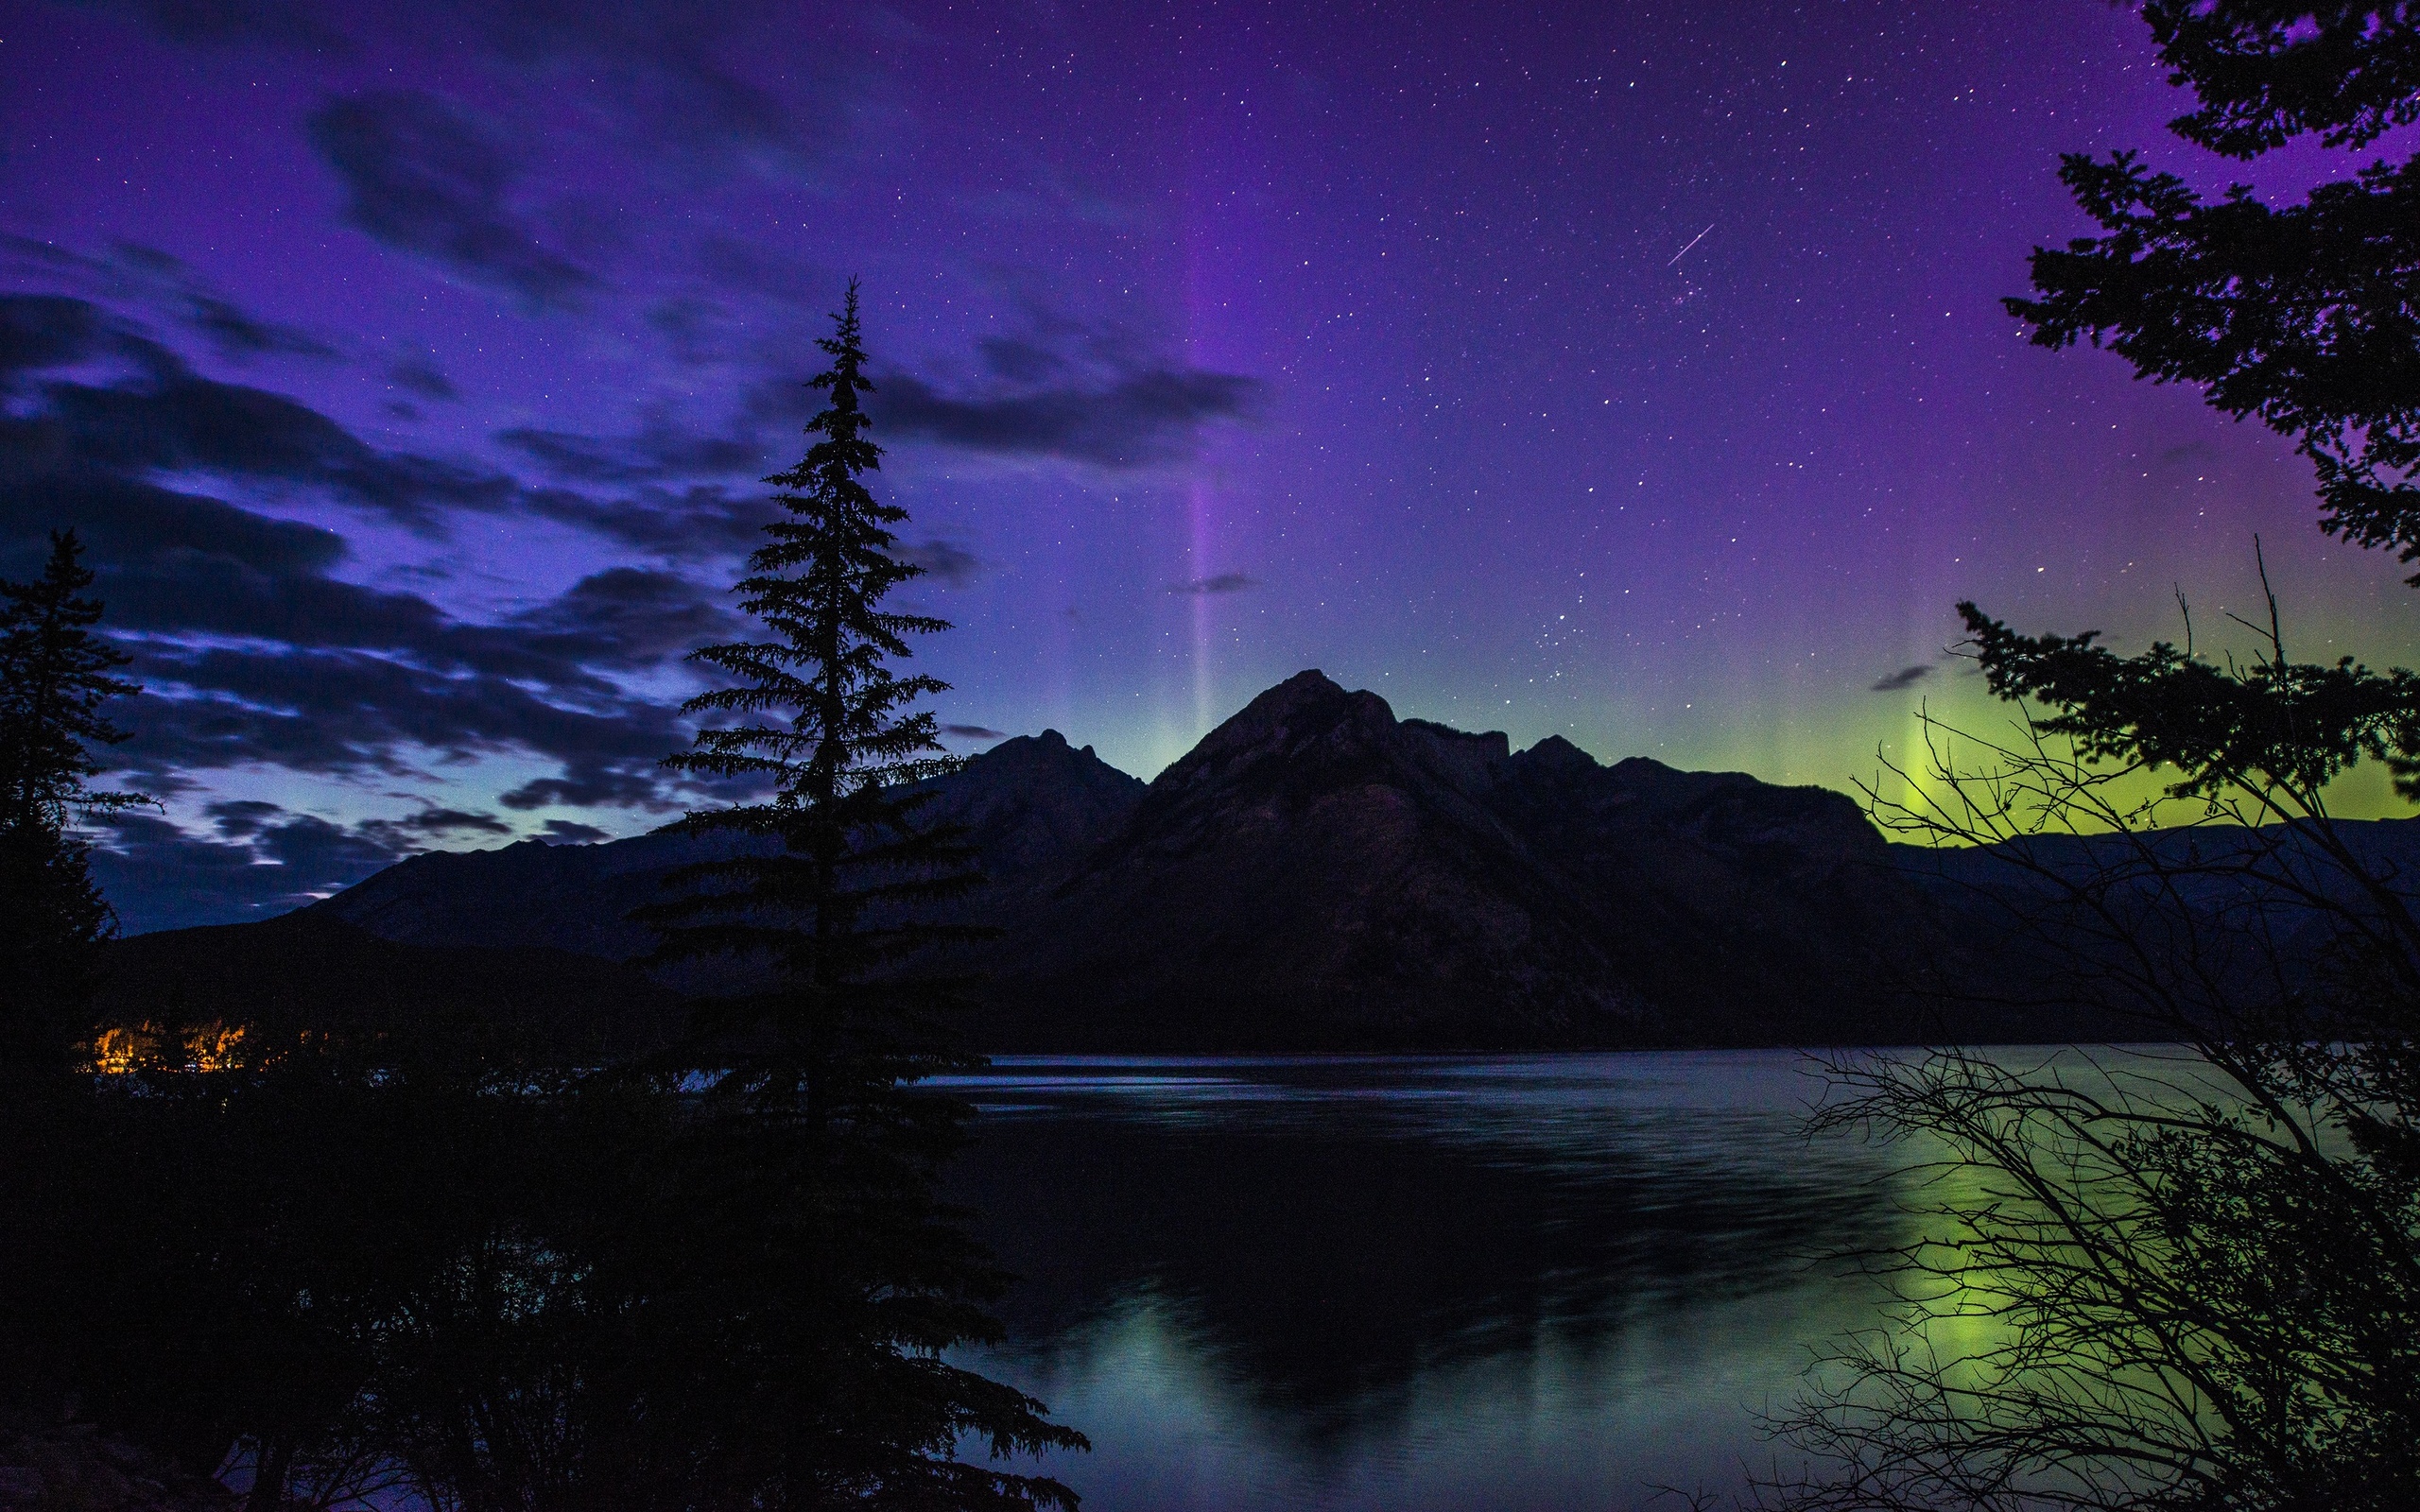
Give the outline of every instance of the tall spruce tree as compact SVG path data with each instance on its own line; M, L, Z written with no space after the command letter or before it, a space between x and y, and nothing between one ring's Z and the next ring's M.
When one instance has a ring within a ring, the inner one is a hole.
M95 947L114 928L114 917L90 875L87 845L72 829L77 816L147 802L134 794L95 791L89 782L103 770L92 751L127 738L101 713L107 702L140 691L113 674L130 660L94 633L104 605L85 595L95 577L80 562L81 545L72 530L54 533L43 576L28 583L0 581L0 1070L58 1069L65 1064L92 988Z
M704 719L692 749L666 759L677 770L769 785L763 800L689 815L684 830L729 839L733 853L673 873L685 895L639 913L662 932L658 961L734 960L765 981L699 1009L692 1063L724 1074L690 1138L714 1151L698 1206L751 1233L746 1264L718 1262L733 1290L702 1307L701 1329L736 1331L755 1358L753 1386L721 1412L784 1495L756 1504L993 1508L1074 1505L1074 1494L1053 1480L960 1462L956 1446L979 1438L994 1457L1087 1447L1081 1435L1047 1422L1042 1403L942 1359L952 1347L1001 1336L985 1307L1005 1281L934 1196L933 1177L964 1112L959 1102L910 1090L930 1074L981 1063L955 1049L943 1016L961 1005L963 984L913 959L935 945L977 932L919 919L918 911L977 885L971 850L954 828L919 821L933 780L952 772L931 713L912 706L947 686L933 677L894 672L915 637L948 628L942 619L884 610L885 598L924 570L893 554L905 509L875 500L863 479L880 465L860 397L871 391L854 279L832 335L818 341L831 365L810 382L829 402L805 426L813 443L798 466L770 477L781 510L735 590L766 636L700 649L693 659L731 679L683 705Z
M881 462L860 398L869 391L856 281L831 335L817 342L832 363L810 382L829 402L804 427L814 442L800 464L769 479L782 510L735 590L768 636L701 648L691 658L732 679L684 703L684 712L707 717L692 749L667 758L666 765L701 776L770 784L763 801L694 813L682 823L692 833L735 835L741 853L686 868L672 879L692 894L643 913L663 931L662 960L734 957L771 973L769 988L721 1000L700 1022L726 1049L743 1048L746 1084L758 1097L791 1103L815 1126L895 1114L900 1085L958 1063L939 1019L957 1003L954 983L901 971L904 961L958 931L917 919L915 909L975 885L971 852L953 829L919 824L927 782L958 768L940 745L934 713L912 706L948 685L926 674L901 676L890 663L912 655L908 638L946 630L945 620L885 610L886 597L925 570L895 554L905 509L874 499L863 478Z

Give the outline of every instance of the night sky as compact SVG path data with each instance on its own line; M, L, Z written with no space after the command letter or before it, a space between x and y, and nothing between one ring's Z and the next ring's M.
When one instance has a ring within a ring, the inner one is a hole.
M1448 724L1843 788L1904 747L1916 708L1997 720L1945 648L1964 595L2030 628L2169 634L2181 585L2207 646L2254 592L2252 534L2261 532L2299 655L2410 661L2418 640L2398 565L2321 535L2308 469L2283 442L2091 352L2042 352L2001 310L2031 247L2086 230L2054 177L2059 151L2139 146L2205 188L2246 174L2165 137L2179 111L2136 17L2093 0L1813 5L1279 5L317 4L203 0L78 6L0 0L0 569L28 576L46 528L77 525L147 696L119 708L132 778L166 808L116 820L100 869L130 929L262 916L421 849L636 833L700 801L654 765L683 744L684 650L736 630L726 588L766 509L756 478L797 458L817 336L850 274L863 278L887 495L913 510L914 603L958 625L922 649L959 751L1049 726L1149 777L1260 689L1306 666ZM2356 161L2288 153L2257 169L2264 188L2409 150L2402 132Z

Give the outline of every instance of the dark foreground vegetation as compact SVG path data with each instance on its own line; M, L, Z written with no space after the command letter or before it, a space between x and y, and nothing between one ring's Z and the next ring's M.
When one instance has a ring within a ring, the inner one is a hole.
M1028 1399L943 1362L948 1345L987 1336L997 1277L932 1195L958 1111L912 1084L966 1063L943 1032L968 984L931 971L932 947L977 944L961 913L976 842L927 812L948 769L915 702L937 685L890 669L935 623L879 607L913 570L891 555L898 512L872 499L854 298L832 340L814 442L740 591L768 638L712 649L698 747L676 763L752 800L692 816L686 838L728 841L671 870L680 890L644 915L660 971L733 974L681 1030L571 1068L540 1022L337 1022L270 1013L141 1026L121 1043L89 1036L97 947L109 925L71 820L141 799L89 789L119 683L69 535L38 583L9 586L0 645L0 1385L7 1443L36 1442L64 1420L94 1425L171 1476L232 1468L253 1507L324 1506L388 1486L445 1507L1029 1506L1073 1499L998 1457L1081 1443ZM2120 656L2088 635L2028 634L1962 605L1979 669L2019 715L2008 736L1945 729L1872 804L1901 838L1992 846L2001 880L1976 891L2042 968L2008 988L2187 1049L2164 1070L2082 1062L2035 1071L1967 1052L1841 1058L1828 1123L1911 1142L1917 1228L1903 1246L1862 1257L1899 1285L1897 1314L1827 1362L1784 1430L1815 1457L1775 1498L1801 1508L2397 1510L2420 1505L2420 921L2411 884L2337 824L2329 784L2365 761L2420 798L2420 675L2293 662L2274 602L2249 660L2214 661L2185 641ZM2314 462L2328 530L2420 558L2420 161L2377 164L2277 209L2244 192L2210 200L2127 156L2069 159L2064 176L2103 233L2038 254L2017 315L2048 346L2086 339L2290 437ZM2297 140L2357 152L2420 118L2420 16L2409 6L2146 0L2161 55L2198 102L2174 129L2210 151L2248 160ZM1169 842L1132 873L1166 877L1191 842L1237 844L1209 795L1261 750L1216 748L1154 810ZM1390 723L1371 760L1421 751L1403 780L1452 808L1465 746Z
M0 948L7 998L0 1026L0 1436L7 1493L50 1506L195 1504L219 1472L260 1512L401 1491L441 1509L1072 1506L1072 1494L1011 1458L1083 1444L1030 1400L942 1360L951 1345L990 1338L1000 1277L933 1194L960 1109L908 1084L963 1061L944 1032L956 988L905 967L927 938L897 907L972 884L947 831L917 825L907 787L940 771L930 717L907 708L936 685L890 672L907 635L943 627L881 611L882 595L916 570L890 557L898 512L860 484L879 455L864 436L855 288L816 383L830 398L740 592L768 639L700 653L724 676L695 706L705 730L675 765L739 779L759 800L691 820L766 840L651 919L667 957L752 961L754 986L674 1026L654 988L558 981L551 996L469 951L443 963L463 991L435 1015L379 992L377 945L336 953L364 980L346 1016L327 1016L256 972L249 993L165 989L151 1021L93 1035L93 995L108 918L71 827L78 812L143 800L91 791L105 702L125 694L69 536L41 583L9 587L0 712Z
M2412 877L2329 811L2330 782L2361 761L2384 763L2403 799L2420 798L2420 676L2294 661L2274 594L2248 659L2212 660L2185 638L2124 657L2083 635L2024 634L1964 604L1971 655L2018 717L2002 735L1927 722L1927 746L1871 796L1876 818L1907 839L1991 849L2001 882L1982 901L2043 967L2026 984L2182 1050L2163 1062L2080 1057L2046 1069L1967 1052L1842 1059L1827 1124L1905 1141L1914 1160L1914 1237L1864 1260L1897 1284L1898 1315L1829 1360L1814 1395L1782 1424L1818 1467L1776 1498L1800 1509L2166 1508L2381 1512L2420 1505L2420 923ZM2215 407L2289 435L2316 466L2325 528L2358 544L2420 551L2420 159L2371 165L2278 208L2241 189L2212 201L2127 154L2067 158L2062 176L2103 233L2032 256L2033 298L2008 301L2045 346L2088 339L2130 360L2140 376L2200 386ZM2410 6L2150 0L2142 8L2173 79L2196 98L2171 129L2201 147L2244 161L2294 142L2357 151L2420 117L2420 14Z

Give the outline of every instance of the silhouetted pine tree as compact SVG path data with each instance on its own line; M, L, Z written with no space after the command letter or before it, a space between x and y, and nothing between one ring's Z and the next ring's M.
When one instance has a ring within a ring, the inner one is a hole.
M2384 763L2403 798L2420 802L2420 672L2291 661L2274 597L2258 653L2219 661L2169 642L2122 657L2086 634L2023 635L1969 602L1959 606L1990 692L2023 710L2020 737L1995 745L1924 715L1926 759L1874 816L1890 832L1932 846L1994 847L2012 880L1989 906L2055 978L2054 993L2200 1059L2014 1063L1964 1050L1841 1059L1819 1125L1920 1141L1933 1205L1877 1267L1895 1288L1894 1323L1844 1344L1787 1431L1823 1463L1778 1502L1802 1512L1992 1512L2017 1506L2400 1512L2420 1503L2420 895L2332 814L2339 778L2365 760ZM2147 377L2199 386L2213 408L2259 417L2313 459L2328 531L2420 560L2420 159L2373 164L2274 208L2241 187L2213 200L2125 153L2066 158L2061 176L2106 234L2032 253L2033 298L2006 301L2044 346L2107 345ZM2410 5L2313 5L2290 0L2143 0L2161 59L2200 102L2170 129L2210 151L2247 160L2298 139L2357 150L2420 118L2420 11Z
M2133 150L2102 158L2065 155L2060 177L2106 234L2032 251L2030 274L2038 298L2005 301L2040 344L2059 348L2086 337L2130 360L2140 376L2201 387L2211 405L2238 418L2256 415L2313 460L2327 530L2364 547L2394 547L2407 563L2420 559L2420 152L2395 165L2382 159L2309 191L2300 203L2269 203L2242 185L2206 200L2174 173L2152 171ZM2314 135L2322 147L2360 150L2420 117L2420 12L2409 5L2311 5L2274 0L2149 0L2141 7L2171 82L2192 88L2200 107L2169 124L2187 142L2244 161Z
M700 1008L691 1063L728 1074L687 1134L708 1155L683 1182L685 1217L726 1237L686 1270L701 1280L690 1338L730 1337L759 1365L707 1371L690 1394L732 1428L735 1460L716 1468L786 1488L776 1504L960 1507L1073 1506L1073 1495L1056 1482L959 1461L956 1444L973 1435L998 1455L1085 1447L1081 1435L1048 1423L1040 1401L943 1361L951 1347L1000 1336L985 1308L1003 1280L932 1195L935 1165L954 1142L962 1104L908 1089L920 1077L981 1062L953 1049L942 1018L961 1004L964 984L910 959L936 944L978 932L918 920L917 908L962 892L979 880L957 829L918 822L929 781L957 769L941 750L934 715L912 705L947 685L890 666L945 621L884 610L886 596L923 571L893 555L906 510L875 500L862 480L880 464L860 400L869 390L855 281L832 335L818 342L832 365L811 381L830 401L805 426L814 442L798 466L771 477L782 510L735 591L768 634L693 654L732 681L683 705L710 721L673 768L769 785L763 801L689 815L686 831L732 837L734 853L674 873L689 895L638 913L662 931L659 962L726 958L769 973L768 984Z
M90 749L126 739L100 713L104 703L140 690L112 674L129 659L94 634L104 606L83 595L94 576L79 561L81 547L72 530L51 535L52 549L42 576L29 583L0 582L0 1068L54 1068L62 1065L80 1024L78 1014L91 992L94 948L114 928L114 917L88 873L88 847L69 827L78 814L116 809L147 801L134 794L94 792L87 782L101 771Z
M884 610L886 596L924 570L893 554L905 509L875 500L862 478L880 465L859 398L869 390L854 281L833 335L818 341L832 366L811 381L830 401L804 427L815 440L799 465L768 478L786 515L770 524L736 591L767 638L704 647L692 657L734 680L687 701L684 713L739 719L700 729L692 750L667 758L666 765L705 776L769 782L765 801L689 815L685 830L743 837L745 853L687 868L673 880L700 891L642 914L665 932L660 960L723 955L772 970L770 988L723 1001L700 1022L728 1047L743 1047L745 1084L757 1097L790 1104L813 1125L888 1115L898 1085L958 1063L936 1019L956 1001L953 983L900 973L900 962L952 932L909 918L914 906L963 891L977 880L956 831L918 826L919 784L957 769L941 748L933 713L911 707L947 685L931 676L895 674L890 662L912 655L907 638L947 629L944 620Z

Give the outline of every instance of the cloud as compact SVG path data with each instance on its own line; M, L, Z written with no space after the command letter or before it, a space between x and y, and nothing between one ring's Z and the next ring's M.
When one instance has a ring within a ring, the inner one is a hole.
M221 835L233 839L246 838L259 833L286 812L283 806L267 800L243 799L239 800L224 800L207 805L205 811Z
M423 398L439 401L452 401L460 397L458 388L432 359L418 356L405 358L390 365L387 371L389 380Z
M1068 358L1039 341L1024 337L994 335L981 338L977 345L988 369L1001 378L1019 384L1041 384L1059 377L1070 368Z
M1880 679L1871 685L1870 692L1888 693L1904 690L1931 676L1935 669L1929 664L1913 664L1902 668Z
M327 27L318 7L295 4L292 0L105 0L95 8L127 14L168 40L182 43L237 44L253 43L301 48L339 45L342 38Z
M989 742L1006 738L1006 732L978 725L965 724L945 724L941 727L943 733L957 738L975 741Z
M594 826L562 818L548 819L544 828L544 834L550 842L558 844L591 844L607 841L612 838L610 832Z
M161 319L177 321L200 335L222 358L240 361L266 355L296 355L329 361L340 356L337 349L308 332L257 316L219 293L176 256L147 245L118 240L105 256L93 256L22 237L0 235L0 253L37 276L99 297L146 308ZM178 365L178 360L148 340L122 328L94 306L89 318L103 324L85 331L85 341L128 351L147 350L153 364ZM39 298L60 300L68 297L55 293Z
M1225 573L1167 586L1166 592L1178 594L1203 595L1218 595L1242 592L1260 586L1257 579L1239 573Z
M738 543L764 520L767 506L709 488L636 487L606 498L371 446L323 415L278 393L204 379L97 304L64 296L0 297L0 576L37 572L48 529L74 524L87 541L109 632L132 653L145 694L112 712L134 737L110 754L131 786L164 795L194 791L207 772L241 766L354 781L372 776L418 788L438 765L501 757L537 770L488 813L445 806L349 827L242 801L212 809L202 836L166 828L116 830L119 856L148 856L199 901L223 886L229 898L293 902L333 877L255 876L271 842L358 868L451 835L507 835L554 805L605 804L661 812L697 799L691 779L665 772L659 759L691 740L664 689L688 649L733 635L737 624L721 593L662 565L594 572L540 603L476 622L456 617L418 593L353 581L347 539L329 525L270 516L215 495L216 478L248 490L300 487L434 531L457 509L510 509L640 542L673 558Z
M134 737L112 755L138 776L262 765L335 777L421 777L423 761L459 762L495 754L551 758L564 770L543 802L507 801L508 808L609 802L661 809L669 805L655 761L688 741L669 710L622 694L614 685L577 666L557 666L551 683L513 676L510 667L543 665L543 659L524 651L496 659L505 665L441 669L359 648L185 648L156 643L137 645L133 674L147 693L122 710L119 721Z
M336 350L304 332L254 317L227 300L202 292L188 295L192 323L222 355L233 358L285 354L327 358L337 356Z
M472 30L499 57L519 66L562 63L586 86L609 93L640 124L635 134L648 146L710 160L718 167L755 167L793 176L812 170L844 133L863 92L835 60L852 56L841 44L807 52L806 77L778 95L720 63L719 57L749 45L742 29L758 23L728 6L614 3L610 0L515 0L478 8Z
M681 490L643 484L612 497L600 498L571 490L538 488L525 490L514 503L525 511L610 538L638 550L674 558L693 558L743 552L763 542L762 528L779 511L763 496L736 495L721 486L699 484Z
M985 563L971 552L946 539L935 538L905 548L901 554L905 560L923 569L924 573L946 588L962 589L973 584L985 569Z
M761 472L767 462L765 446L753 436L719 437L698 435L661 421L634 437L619 440L531 427L513 427L496 433L496 439L531 458L555 475L580 481L624 482Z
M149 691L121 710L119 721L136 733L112 758L156 789L175 790L198 771L260 764L323 775L418 775L417 762L510 754L553 761L562 771L552 801L669 804L658 757L688 741L672 711L626 690L617 678L652 669L727 624L726 612L672 575L627 568L595 576L506 623L458 622L420 596L346 582L331 575L347 555L341 536L319 526L263 517L220 501L120 476L0 477L0 575L23 576L33 568L47 528L75 524L89 541L109 626L137 657L132 673Z
M644 807L663 812L676 806L662 801L660 778L650 763L644 765L602 763L572 763L560 777L535 780L500 796L499 801L508 808L524 813L552 806L595 807Z
M715 601L718 595L670 571L619 566L585 576L553 600L521 616L516 623L542 633L535 644L544 645L566 644L585 662L637 667L681 655L702 644L732 638L743 627L738 618Z
M260 799L212 802L203 812L208 829L199 834L155 815L132 813L111 816L102 823L92 869L118 912L123 932L136 933L272 916L312 903L437 843L461 836L510 836L513 829L490 815L433 806L397 819L372 818L346 826ZM560 818L545 826L549 836L587 839L606 832Z
M879 379L873 405L876 421L890 433L925 438L960 449L1002 455L1057 456L1119 470L1197 455L1206 427L1216 421L1247 420L1257 414L1267 390L1255 378L1192 368L1151 367L1101 382L1067 385L990 397L949 397L913 375Z
M306 133L317 153L339 175L349 194L343 218L383 244L430 259L466 277L514 293L534 310L565 306L596 281L591 272L540 244L506 203L518 165L463 114L435 96L419 91L370 91L326 102L307 119Z
M438 531L448 509L494 512L529 503L524 486L510 474L419 455L379 450L320 412L279 393L201 376L89 301L57 296L0 294L0 388L25 388L25 375L112 355L133 360L135 373L101 383L54 377L39 385L39 404L0 412L0 481L30 474L133 476L153 472L199 472L314 489L426 534Z
M110 335L105 314L87 301L59 295L18 294L0 297L0 381L14 374L60 367L78 361L97 352Z
M451 834L468 833L506 835L514 833L512 827L492 815L445 807L430 807L400 819L363 821L359 828L366 832L404 834Z
M292 815L273 804L244 804L250 812L216 823L217 833L196 835L153 814L129 813L110 816L92 858L94 875L117 910L122 931L130 934L271 916L303 906L389 866L406 854L387 840L311 816Z

